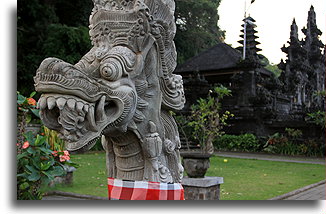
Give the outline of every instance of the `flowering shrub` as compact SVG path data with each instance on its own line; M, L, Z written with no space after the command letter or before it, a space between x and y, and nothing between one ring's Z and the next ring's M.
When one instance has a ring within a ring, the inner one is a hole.
M316 156L324 156L324 142L319 142L312 139L308 139L304 140L300 137L302 137L302 131L296 129L286 128L285 130L286 134L276 133L269 137L264 147L264 151L271 153L289 155L295 155Z
M39 109L37 109L36 102L36 100L32 97L37 93L35 92L31 93L29 97L28 98L22 95L18 92L17 93L17 104L18 120L26 125L26 123L32 122L31 121L34 115L37 117L35 118L39 118Z
M70 155L68 151L59 152L57 151L53 151L53 153L52 153L54 157L58 157L60 162L62 162L69 161L70 159Z
M77 167L78 166L70 161L70 155L68 151L56 152L52 151L50 145L47 141L48 137L43 134L41 135L37 134L36 136L31 132L25 132L26 124L30 122L32 117L31 114L39 117L39 111L36 106L36 101L32 98L36 93L32 93L28 98L17 92L17 104L18 120L19 124L17 136L17 199L24 200L33 200L42 198L42 193L40 190L41 185L46 185L57 176L61 176L65 174L65 165Z
M23 144L21 152L17 156L17 187L18 193L17 198L22 200L31 199L41 199L42 196L39 190L41 184L46 185L57 176L61 176L65 174L63 166L60 162L56 161L54 156L52 155L53 151L49 149L49 146L46 142L44 136L38 135L35 137L32 132L27 132L29 133L24 134L26 140Z

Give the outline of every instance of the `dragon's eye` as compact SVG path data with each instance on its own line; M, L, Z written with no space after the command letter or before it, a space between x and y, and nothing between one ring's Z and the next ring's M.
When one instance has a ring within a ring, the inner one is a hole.
M121 62L117 59L113 58L108 58L101 63L100 70L101 77L109 81L115 81L121 78L124 71L124 67Z

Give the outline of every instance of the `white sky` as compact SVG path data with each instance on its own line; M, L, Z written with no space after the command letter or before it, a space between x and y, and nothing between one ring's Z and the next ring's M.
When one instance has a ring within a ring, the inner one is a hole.
M271 63L278 64L282 58L285 59L285 54L279 49L289 41L290 33L290 27L294 17L296 21L299 31L299 39L301 40L304 36L301 30L307 23L308 11L310 10L310 6L313 5L316 13L316 18L317 26L323 33L320 38L325 45L325 40L326 0L256 0L250 7L248 6L251 0L247 0L247 8L249 7L250 16L256 20L258 41L261 43L258 47L262 49L260 53L267 57ZM244 15L245 0L222 0L222 1L218 9L219 16L220 18L218 23L220 28L226 31L226 35L225 42L232 45L232 47L237 47L241 45L236 41L240 40L239 34L240 35L241 26Z

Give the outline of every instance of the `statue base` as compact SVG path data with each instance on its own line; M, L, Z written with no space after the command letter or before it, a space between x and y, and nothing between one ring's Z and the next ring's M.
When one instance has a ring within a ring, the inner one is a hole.
M136 181L129 181L112 178L108 178L108 194L109 200L184 200L184 189L180 183L162 183L158 182Z
M224 183L223 178L224 177L214 177L194 178L184 177L182 181L182 185L184 189L184 194L185 200L219 200L220 198L220 184Z

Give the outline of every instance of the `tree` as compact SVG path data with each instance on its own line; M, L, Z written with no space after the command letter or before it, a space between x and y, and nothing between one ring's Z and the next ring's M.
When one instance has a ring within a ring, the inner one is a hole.
M34 90L33 83L33 77L39 65L44 58L54 56L62 59L70 63L74 63L89 50L91 46L88 34L88 19L93 6L92 0L80 0L76 1L58 0L18 0L17 47L17 70L18 91L27 94ZM176 12L177 32L175 40L178 54L178 63L181 63L202 51L213 46L223 40L225 32L220 30L217 24L218 18L217 9L221 0L176 0Z
M71 2L63 0L18 0L17 33L17 90L25 94L27 94L34 90L33 83L33 78L38 67L44 58L52 56L58 57L68 62L75 63L90 49L90 42L88 34L88 17L92 8L92 2L89 0L80 0Z
M18 90L24 94L28 94L32 91L33 83L33 77L38 65L41 61L43 56L40 52L41 47L44 41L46 29L50 23L57 22L57 18L55 14L54 8L52 5L43 3L42 5L39 0L18 0L17 33L17 72Z
M175 39L176 46L178 54L178 63L182 63L186 60L196 55L202 51L211 47L215 45L224 40L224 32L219 28L217 24L218 20L218 15L217 10L221 0L176 0L176 10L175 14L177 27L177 31Z

